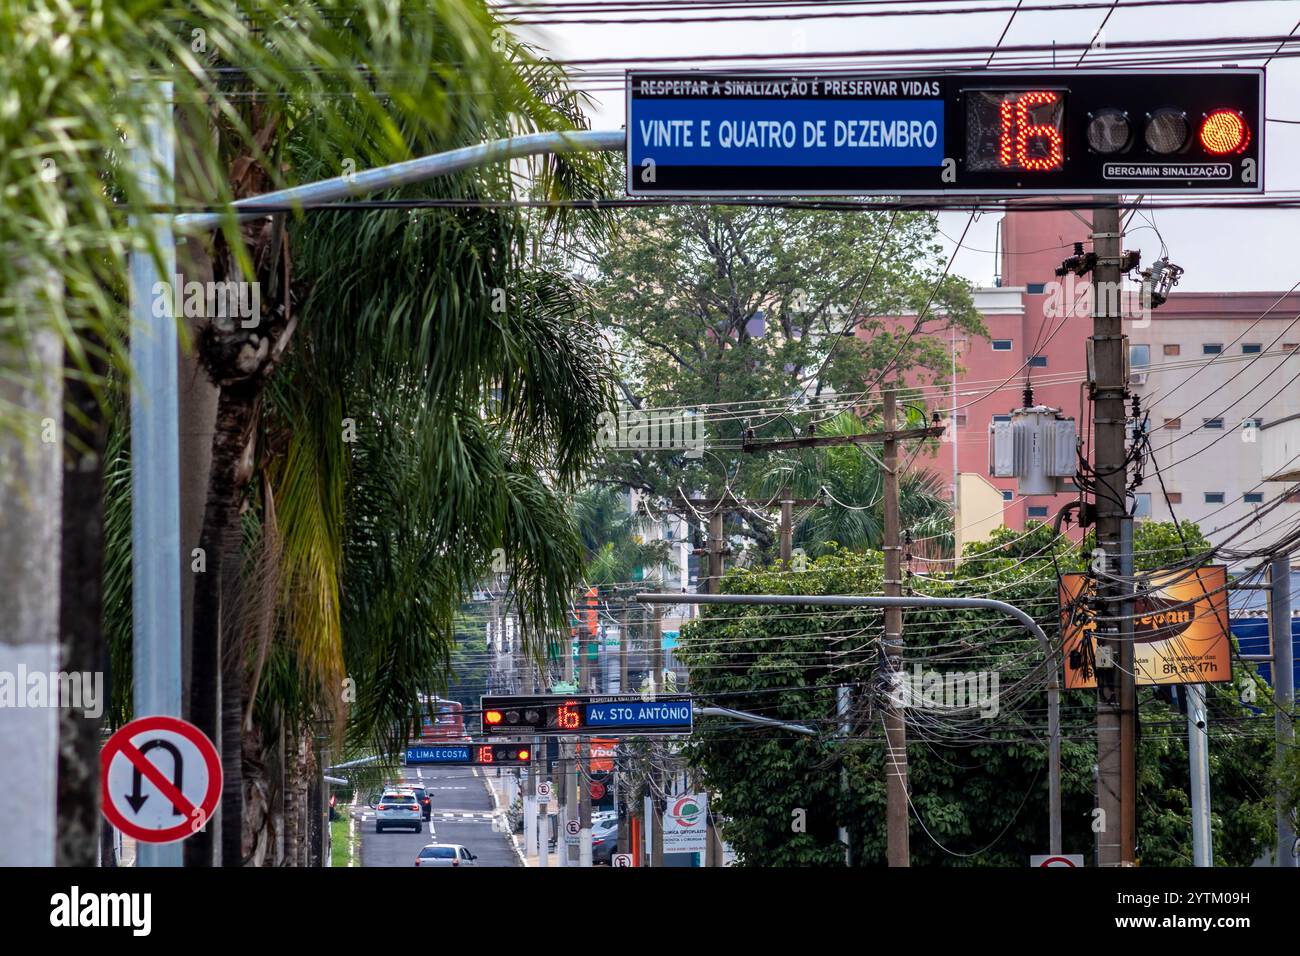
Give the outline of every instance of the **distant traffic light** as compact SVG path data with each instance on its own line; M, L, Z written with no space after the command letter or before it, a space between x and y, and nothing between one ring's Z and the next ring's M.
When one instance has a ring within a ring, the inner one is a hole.
M437 764L453 766L478 765L501 766L524 766L530 763L532 751L531 746L519 744L494 744L465 743L461 744L420 744L408 746L404 760L408 765L423 764Z
M659 696L649 701L635 695L552 695L548 696L507 696L482 698L483 732L486 736L583 735L599 736L612 731L642 734L673 734L690 733L693 726L693 708L691 699L676 695Z

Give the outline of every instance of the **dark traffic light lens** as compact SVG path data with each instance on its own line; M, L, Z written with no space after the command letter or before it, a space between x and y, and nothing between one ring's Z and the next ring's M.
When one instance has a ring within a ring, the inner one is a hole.
M1186 114L1182 110L1172 109L1162 109L1157 111L1148 118L1145 131L1145 141L1148 148L1154 153L1167 155L1179 152L1186 146L1190 129Z
M1089 122L1087 129L1087 138L1090 148L1101 154L1115 154L1127 149L1132 138L1132 127L1126 114L1117 109L1104 109L1095 114Z

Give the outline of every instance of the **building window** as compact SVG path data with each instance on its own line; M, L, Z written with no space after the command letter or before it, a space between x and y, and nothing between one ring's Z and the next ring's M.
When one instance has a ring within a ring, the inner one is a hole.
M1257 429L1262 427L1263 423L1263 418L1250 418L1242 420L1241 427L1244 429L1249 429L1253 428Z
M1046 283L1027 283L1027 294L1043 294L1046 290Z
M993 351L1012 351L1012 339L995 339L991 342Z
M1165 495L1169 504L1180 504L1182 501L1182 492L1169 492Z
M1012 418L1010 415L1002 414L992 415L992 421L995 423L1007 423L1011 422Z
M1134 509L1132 515L1134 518L1143 519L1147 519L1151 517L1151 499L1152 497L1150 493L1137 493L1135 497Z
M1262 492L1248 492L1243 495L1243 502L1250 504L1258 504L1263 502L1264 496Z
M1045 518L1048 514L1048 506L1029 506L1027 510L1028 516L1036 518Z
M1129 363L1131 369L1147 369L1150 364L1150 345L1146 344L1135 344L1129 346Z
M1203 429L1216 429L1221 430L1223 427L1223 418L1207 418L1203 420Z
M1163 427L1168 430L1177 430L1181 429L1181 418L1164 418Z
M1225 492L1205 492L1204 497L1205 503L1210 504L1222 504L1225 500Z
M1212 355L1220 354L1222 351L1222 344L1203 344L1203 354Z
M1174 344L1165 344L1163 347L1163 354L1166 356L1178 356L1181 352L1181 345L1176 343Z
M1001 493L1004 501L1012 501L1014 498L1014 492L1010 490L1003 490Z
M1241 347L1243 354L1256 354L1262 352L1262 344L1258 343L1243 343Z
M955 415L955 423L956 427L965 427L967 424L967 415L964 413L959 413Z
M1291 342L1293 343L1283 343L1282 349L1286 351L1294 351L1297 347L1297 343Z
M1048 367L1048 360L1046 356L1038 355L1030 357L1028 364L1031 367Z
M1284 503L1300 503L1300 492L1294 492L1287 495L1284 499Z

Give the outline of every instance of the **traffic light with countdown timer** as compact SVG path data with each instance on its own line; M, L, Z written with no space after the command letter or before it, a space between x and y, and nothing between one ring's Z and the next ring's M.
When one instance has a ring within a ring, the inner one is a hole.
M1254 193L1263 192L1264 70L1257 67L1194 70L1082 70L882 74L628 71L628 195L730 195L1071 194Z
M690 698L679 695L659 695L650 700L636 695L547 695L543 696L486 696L481 699L482 728L484 736L601 736L614 732L644 734L689 734L693 727L693 705Z

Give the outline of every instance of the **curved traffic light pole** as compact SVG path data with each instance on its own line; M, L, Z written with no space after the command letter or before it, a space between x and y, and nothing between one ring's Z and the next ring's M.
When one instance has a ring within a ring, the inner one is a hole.
M638 593L634 599L647 604L787 605L803 605L836 607L978 609L993 610L1013 618L1038 640L1050 667L1048 690L1049 784L1049 852L1053 855L1061 854L1060 725L1060 688L1055 654L1045 633L1029 614L1014 605L993 599L913 596L901 597L838 595L790 595L778 594L730 595L655 593Z
M534 133L487 142L272 192L237 201L230 206L240 220L283 211L287 207L304 210L336 201L358 198L366 194L438 178L491 163L544 154L621 150L625 148L626 132L615 130ZM220 226L230 212L207 212L176 215L173 227L178 232L210 230Z

